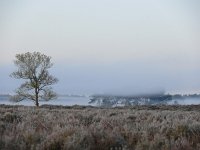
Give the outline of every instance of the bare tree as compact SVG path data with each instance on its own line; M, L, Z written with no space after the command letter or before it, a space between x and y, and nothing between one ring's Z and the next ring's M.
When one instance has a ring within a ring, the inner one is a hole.
M36 106L39 106L39 101L41 100L45 100L47 101L56 98L56 94L52 89L51 85L57 83L58 79L49 74L48 69L52 67L53 65L51 62L51 57L45 55L40 53L41 52L32 52L34 53L26 52L28 53L21 54L17 54L16 56L16 60L14 60L15 65L18 67L18 70L12 73L10 76L17 79L22 79L26 80L16 91L16 95L12 96L11 100L17 102L21 101L25 99L29 99L33 101L34 101Z

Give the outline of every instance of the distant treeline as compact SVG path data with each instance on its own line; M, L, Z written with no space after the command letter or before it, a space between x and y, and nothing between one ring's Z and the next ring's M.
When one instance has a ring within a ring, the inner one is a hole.
M176 94L171 96L173 97L171 98L176 99L182 99L195 98L200 98L200 94L188 94L184 95L178 94Z
M99 106L107 107L118 106L123 106L140 105L147 105L162 104L166 104L170 101L175 100L187 99L192 98L200 98L200 94L194 94L184 95L178 94L174 95L168 94L160 94L161 93L157 94L141 95L126 96L112 95L92 95L89 103L95 103Z

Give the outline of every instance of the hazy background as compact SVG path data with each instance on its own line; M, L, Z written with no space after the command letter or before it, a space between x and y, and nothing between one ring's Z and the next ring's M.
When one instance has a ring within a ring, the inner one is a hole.
M128 94L161 91L172 93L192 93L199 92L200 88L200 0L112 0L102 0L98 1L92 0L20 0L0 0L0 7L0 93L12 93L21 82L10 78L9 74L16 69L13 62L16 53L39 51L47 55L52 56L52 60L55 64L51 71L60 81L55 87L56 91L61 94L70 93L78 94L107 93Z

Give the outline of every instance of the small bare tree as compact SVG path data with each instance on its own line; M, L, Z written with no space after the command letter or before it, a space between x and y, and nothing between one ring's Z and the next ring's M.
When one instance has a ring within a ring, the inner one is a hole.
M11 100L17 102L21 101L25 99L29 99L33 101L34 101L36 106L39 106L39 101L41 100L45 100L47 101L56 98L56 93L52 91L52 87L49 85L55 84L58 80L58 79L49 74L48 69L52 67L53 64L51 62L51 57L45 55L40 53L41 52L32 52L34 53L26 52L28 53L21 54L17 54L16 56L16 60L14 60L15 65L18 67L18 70L12 73L10 76L15 78L18 79L24 79L27 81L21 85L16 91L16 95L12 96Z

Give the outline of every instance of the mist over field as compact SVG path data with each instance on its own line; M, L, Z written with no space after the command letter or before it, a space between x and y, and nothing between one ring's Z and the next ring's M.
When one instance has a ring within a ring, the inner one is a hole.
M130 0L124 1L115 0L107 1L94 1L90 0L84 1L78 0L78 2L72 1L38 1L30 2L23 0L19 2L3 1L0 2L0 70L1 74L0 79L0 94L13 93L15 88L19 86L21 82L10 78L9 74L15 70L13 60L16 54L19 53L38 51L51 56L54 65L51 71L60 81L55 87L56 91L61 94L71 93L78 94L119 94L124 95L150 93L163 91L167 93L198 93L200 88L200 63L199 59L200 37L200 15L199 8L200 4L198 0L190 1L172 0L166 1L154 0L146 1L148 0L134 1Z
M53 86L57 93L62 94L101 94L124 95L147 94L163 92L168 93L177 94L188 94L199 93L198 90L200 84L200 80L198 80L200 73L197 71L191 71L185 72L185 70L179 71L164 68L156 69L156 65L152 66L147 66L149 65L139 67L139 65L127 65L117 64L112 66L98 65L78 65L60 64L55 64L53 68L49 71L59 79L59 83ZM19 86L23 81L13 79L9 77L12 71L17 69L12 65L5 65L7 66L1 67L2 71L0 78L2 83L0 86L1 94L6 94L13 93L15 88Z

